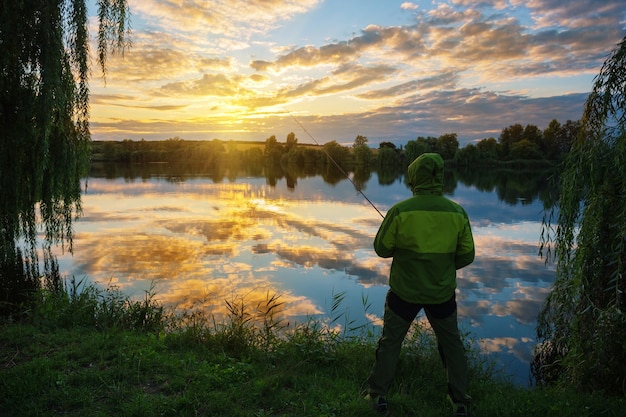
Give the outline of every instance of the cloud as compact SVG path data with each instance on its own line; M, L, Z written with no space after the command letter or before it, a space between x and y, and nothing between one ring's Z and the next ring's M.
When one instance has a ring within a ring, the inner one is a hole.
M365 99L375 99L392 98L407 94L423 93L428 90L437 89L453 89L457 83L459 78L457 73L453 71L449 71L438 75L409 81L389 87L377 90L371 90L365 93L357 94L357 97Z
M611 0L593 3L582 0L567 1L555 0L532 0L534 1L525 2L538 28L551 27L565 27L580 30L588 28L614 27L622 21L624 14L624 10L623 3L618 0Z
M175 110L183 110L189 106L185 104L178 105L170 104L165 104L161 105L157 104L147 104L149 103L139 101L136 97L113 95L97 94L90 97L91 104L121 107L129 109L144 109L167 112Z
M278 57L274 62L268 61L252 61L249 66L258 71L265 71L272 70L278 72L282 72L292 67L311 67L323 65L339 66L360 57L366 52L377 53L401 53L405 56L414 57L425 50L421 33L413 27L384 27L376 25L369 25L361 31L360 35L353 37L346 41L328 44L317 47L309 45L299 48Z
M133 32L132 39L133 45L123 54L111 54L107 60L107 80L113 82L117 80L124 80L128 82L139 82L148 83L208 71L226 71L232 68L233 63L230 57L206 55L205 51L199 49L191 41L181 39L174 34L161 31L153 31L149 32Z
M279 21L288 20L295 15L304 13L316 7L320 0L256 0L243 2L236 0L220 0L212 1L208 6L206 2L199 0L190 0L181 5L180 1L172 0L137 0L130 6L153 24L179 31L183 30L189 33L204 34L216 34L228 37L249 37L251 33L262 33L274 28Z
M446 132L455 132L459 134L463 145L469 140L490 137L498 137L508 120L523 124L535 124L543 128L547 127L552 119L565 121L571 118L578 119L586 99L586 93L535 99L510 93L496 94L475 89L439 90L434 89L421 94L417 93L398 97L395 101L385 106L372 108L371 111L351 114L350 118L333 116L310 118L300 117L304 124L314 131L320 133L319 137L334 137L330 127L339 125L347 132L359 132L366 131L369 139L377 138L401 143L419 136L432 136L437 137Z
M411 2L405 2L400 5L401 9L406 10L417 10L419 7L419 5Z
M496 10L502 10L509 6L509 0L452 0L452 4L456 6L469 7L482 8L487 7L491 7ZM512 4L517 1L513 0Z
M300 97L304 95L331 95L343 92L352 91L375 83L384 81L388 75L396 71L394 68L386 65L379 65L372 67L364 67L359 65L347 64L338 68L327 77L300 85L293 89L281 92L278 96L291 97Z
M190 81L184 81L165 84L160 88L159 93L168 96L201 96L236 97L242 95L250 94L250 92L240 84L244 77L238 75L230 76L222 74L204 74L202 78Z
M412 19L397 25L379 22L376 16L355 31L322 35L331 30L321 22L317 36L295 31L328 5L317 0L263 1L240 2L232 0L213 1L210 7L198 0L188 2L136 0L131 5L139 29L133 32L134 46L123 55L110 56L106 90L97 87L92 97L92 134L96 139L162 139L179 135L191 139L224 139L263 140L269 135L293 131L295 126L284 118L283 106L295 109L308 126L320 133L321 141L351 141L358 132L369 137L372 144L454 132L458 134L462 145L477 139L496 135L512 122L546 127L552 118L562 122L579 118L593 78L613 45L624 36L624 13L622 1L606 0L599 5L581 0L496 1L457 0L427 8L411 1L403 3L397 12Z
M244 106L252 110L257 110L264 107L269 107L284 103L294 98L301 98L307 96L319 96L332 95L344 92L353 91L377 83L385 81L389 74L395 72L395 68L385 65L379 65L371 67L364 67L353 64L347 64L336 69L329 76L279 90L271 94L260 92L256 89L245 87L246 80L257 82L265 80L267 78L256 74L248 78L239 75L215 74L203 74L202 78L166 84L160 87L157 93L159 96L174 97L215 97L224 98L234 105Z
M439 3L435 9L424 12L423 16L426 17L426 21L431 25L436 26L447 26L453 24L475 19L481 16L479 11L470 8L463 10L456 9L447 4Z

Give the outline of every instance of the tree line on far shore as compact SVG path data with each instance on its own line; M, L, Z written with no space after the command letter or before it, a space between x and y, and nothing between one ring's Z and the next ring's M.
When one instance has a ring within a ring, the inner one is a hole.
M457 133L447 133L437 137L418 137L399 147L390 141L381 142L377 149L370 147L366 136L357 135L352 146L343 146L334 140L322 145L299 144L295 134L291 131L284 142L280 142L274 134L262 142L248 142L226 141L216 139L209 141L186 140L176 137L161 141L134 141L127 139L120 141L94 141L92 147L93 160L101 161L142 163L147 162L202 162L209 165L224 162L260 163L287 166L294 164L300 166L324 166L335 163L343 167L364 166L374 168L405 167L421 154L428 152L440 153L447 163L458 166L467 166L477 162L489 164L529 163L535 165L550 165L564 159L579 131L580 122L569 120L563 124L554 119L544 131L532 123L525 126L518 123L504 128L497 139L492 137L469 143L460 148Z

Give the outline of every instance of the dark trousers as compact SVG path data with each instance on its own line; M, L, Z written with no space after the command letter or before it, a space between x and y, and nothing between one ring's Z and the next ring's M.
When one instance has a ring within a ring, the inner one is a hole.
M469 383L468 369L464 346L458 329L456 301L454 296L446 302L441 304L415 304L404 301L390 290L387 295L385 304L383 332L377 346L374 365L367 381L368 391L371 395L386 395L394 377L403 341L413 321L423 308L437 339L440 354L447 373L448 383L448 392L453 402L468 404L472 398L468 395Z

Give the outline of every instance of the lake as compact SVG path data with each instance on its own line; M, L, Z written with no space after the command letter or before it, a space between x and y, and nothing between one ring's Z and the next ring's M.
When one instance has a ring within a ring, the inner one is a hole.
M263 174L263 169L217 173L200 169L175 169L162 163L143 166L95 166L83 185L82 216L74 224L73 255L58 253L60 273L106 286L115 286L132 297L142 298L152 289L161 303L181 309L207 309L218 318L228 315L225 301L242 300L253 306L276 294L283 303L281 314L284 321L303 321L310 317L330 323L334 317L333 326L381 325L390 261L376 256L371 243L383 218L346 177L308 174L296 177ZM545 176L520 173L492 174L486 179L474 172L469 179L450 172L446 176L446 195L467 209L477 247L474 263L458 272L458 304L461 327L517 384L529 384L529 364L534 346L536 317L555 277L554 267L538 255L545 194ZM382 178L372 171L357 183L372 204L383 214L395 203L412 195L402 175ZM331 309L336 295L343 295L340 311Z

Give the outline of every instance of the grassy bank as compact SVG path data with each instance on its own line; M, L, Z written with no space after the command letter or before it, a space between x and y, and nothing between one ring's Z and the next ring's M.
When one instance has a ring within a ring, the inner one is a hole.
M16 318L3 320L0 326L0 416L302 416L375 416L360 394L372 363L377 333L365 328L360 336L350 337L314 321L288 326L273 316L272 312L280 303L279 298L270 297L260 316L240 306L229 305L232 317L224 323L216 323L209 314L191 313L176 316L167 312L147 295L144 300L131 301L113 289L101 290L91 287L78 291L74 287L57 294L41 293L34 305ZM513 385L492 372L479 353L471 352L474 416L619 416L626 407L624 399L606 398L598 394L582 394L555 388L524 389ZM432 338L427 330L416 327L403 352L399 371L388 400L394 416L442 416L453 415L445 396L445 376Z

